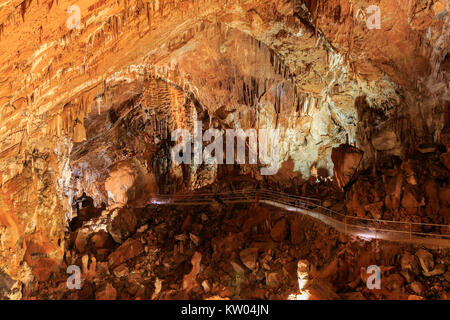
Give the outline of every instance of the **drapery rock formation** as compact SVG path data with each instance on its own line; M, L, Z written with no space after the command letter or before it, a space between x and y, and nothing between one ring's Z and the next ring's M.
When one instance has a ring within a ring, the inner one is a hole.
M398 167L376 178L379 191L368 203L358 203L357 181L346 196L348 210L358 215L402 208L411 216L426 213L448 223L448 218L449 120L449 4L447 0L380 0L375 3L380 10L380 29L368 28L367 20L374 17L366 9L374 3L354 0L204 0L120 0L78 1L80 20L78 25L74 11L65 11L74 3L64 0L7 0L0 6L0 178L0 295L20 299L22 286L35 281L45 281L64 266L66 234L77 229L80 249L84 240L107 257L110 240L140 251L140 247L130 245L127 239L139 225L126 214L128 208L144 208L148 203L150 194L194 190L234 174L245 174L258 181L284 188L295 188L309 178L312 166L323 177L335 175L341 188L350 181L345 157L334 166L331 151L348 140L363 152L361 171L388 161L394 156L405 162L419 150L437 152L440 158L427 160L435 164L429 167L433 178L420 178L424 186L414 186L412 172L425 175L417 168ZM195 121L201 121L204 129L279 129L279 139L268 142L279 149L278 175L264 177L259 174L260 165L175 164L170 161L171 133L180 127L193 133ZM81 239L85 222L98 238ZM99 296L115 295L107 285ZM82 197L89 197L93 201L83 208ZM407 190L401 189L405 180L410 185Z

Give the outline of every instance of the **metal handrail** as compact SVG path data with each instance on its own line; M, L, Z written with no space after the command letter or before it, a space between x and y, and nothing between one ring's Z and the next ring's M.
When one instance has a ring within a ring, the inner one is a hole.
M246 203L257 200L272 202L283 206L287 209L298 211L297 209L320 215L329 219L334 220L334 226L337 230L337 222L343 224L345 233L352 233L347 229L352 228L364 229L370 231L403 234L409 234L411 241L413 236L423 236L435 238L450 238L450 234L445 233L419 232L412 230L412 226L429 227L441 228L440 232L446 229L450 231L450 225L400 221L376 219L346 215L321 205L321 201L317 199L288 194L284 192L271 190L262 188L264 189L246 189L229 191L217 193L211 192L188 194L155 195L156 204L162 204L173 205L186 203L187 204L209 204L217 198L224 203L231 202L237 202ZM399 225L400 227L409 226L409 231L403 230L398 230ZM359 224L348 223L348 220L357 220ZM158 200L171 200L166 202L158 203ZM393 229L385 229L390 227Z

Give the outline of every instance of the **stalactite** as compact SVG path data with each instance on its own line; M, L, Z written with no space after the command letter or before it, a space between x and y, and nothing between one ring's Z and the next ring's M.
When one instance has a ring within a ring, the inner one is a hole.
M32 0L25 0L20 3L20 9L23 22L24 22L24 17L27 10L30 7Z

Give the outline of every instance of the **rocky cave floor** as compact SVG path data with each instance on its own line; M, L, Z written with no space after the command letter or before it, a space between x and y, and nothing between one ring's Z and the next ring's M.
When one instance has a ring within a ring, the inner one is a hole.
M33 281L23 287L23 299L287 299L293 295L308 291L310 299L450 299L450 257L448 249L433 249L403 244L374 240L369 241L343 235L309 217L255 204L247 205L225 205L219 201L211 206L186 207L152 206L137 209L127 208L116 209L118 218L108 224L107 231L94 228L103 215L78 225L76 230L67 234L65 264L45 282ZM70 265L78 265L82 270L82 286L80 290L66 288L68 276L65 268ZM367 268L370 264L379 266L382 272L380 289L368 289L366 283L368 277ZM308 280L300 293L297 274L298 260L307 265ZM220 187L212 185L212 190Z

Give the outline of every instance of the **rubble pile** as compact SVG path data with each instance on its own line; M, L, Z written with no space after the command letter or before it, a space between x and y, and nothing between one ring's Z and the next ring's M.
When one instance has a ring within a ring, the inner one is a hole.
M450 186L449 182L450 174L447 158L449 153L437 146L432 146L425 150L417 151L408 159L403 161L396 157L391 158L378 166L361 172L353 185L349 187L345 200L346 213L355 216L397 221L431 223L437 224L450 225ZM437 233L441 230L433 230ZM449 230L442 230L448 233Z
M345 236L306 216L283 212L272 208L256 205L225 205L219 201L213 205L196 207L149 206L139 209L125 208L103 211L102 215L84 223L81 227L68 234L63 267L51 275L47 281L29 283L23 287L23 298L30 299L287 299L293 294L311 299L449 299L450 275L448 250L419 249L401 244L362 240ZM78 265L81 269L82 286L80 290L69 290L67 286L68 275L65 268L70 265ZM378 265L382 272L381 289L369 290L366 284L368 276L366 270L369 265ZM120 218L121 224L113 223ZM301 291L298 285L303 281ZM297 295L302 292L307 295Z

